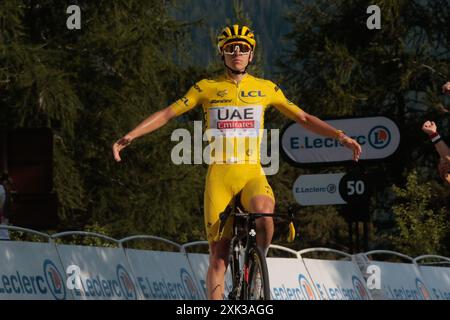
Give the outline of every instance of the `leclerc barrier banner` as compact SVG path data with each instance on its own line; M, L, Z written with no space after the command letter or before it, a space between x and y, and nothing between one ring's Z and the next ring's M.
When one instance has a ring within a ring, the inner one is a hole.
M375 265L380 268L381 280L381 286L380 290L374 289L374 295L386 300L428 300L432 299L429 289L425 284L425 282L420 273L419 268L414 264L373 261L369 261L371 265ZM442 279L442 273L438 278Z
M202 291L205 298L207 297L206 284L206 276L209 264L209 257L207 254L189 253L188 252L187 257L194 275L198 282L197 281L198 286ZM224 293L226 298L232 287L231 275L230 268L228 268L225 279L225 288Z
M319 295L320 299L325 300L373 300L372 299L363 276L357 265L350 261L335 261L303 258L303 261L307 269Z
M295 258L269 258L267 260L270 284L271 292L271 298L274 300L320 300L320 297L317 292L302 261Z
M87 246L65 245L56 245L65 271L69 267L78 269L80 282L78 286L70 290L76 300L135 300L141 298L141 294L134 278L132 274L123 250L119 248L111 248ZM68 281L73 276L68 275Z
M199 286L199 282L191 270L189 263L185 254L178 252L166 252L126 249L125 251L137 281L137 285L142 292L144 299L173 300L199 300L206 299L204 292Z
M419 266L420 273L427 287L430 291L431 299L436 300L450 300L450 268L446 267L423 266Z
M72 299L72 294L67 290L66 285L65 269L62 266L54 244L48 243L18 242L12 241L0 241L0 300L8 300L12 299L17 300L57 300Z
M75 299L84 300L101 299L105 300L122 299L180 299L193 300L206 298L205 278L208 265L208 255L182 252L165 252L130 249L67 245L56 245L52 243L40 243L16 241L0 241L0 300L18 299L37 300L54 300ZM417 265L413 259L406 256L414 263L401 263L383 262L369 259L352 261L311 259L302 257L306 252L319 251L339 252L331 249L308 249L297 252L290 249L272 245L271 248L278 247L292 252L294 258L267 258L271 288L271 295L273 300L317 300L340 299L347 300L378 299L405 300L450 299L450 268L444 267ZM365 270L368 265L378 266L380 278L380 289L368 290L366 283L360 270ZM229 272L226 279L226 295L232 286ZM348 258L350 255L340 252Z

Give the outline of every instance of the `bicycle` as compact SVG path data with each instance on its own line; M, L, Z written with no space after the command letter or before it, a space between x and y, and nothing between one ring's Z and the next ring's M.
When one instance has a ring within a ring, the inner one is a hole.
M289 221L289 232L288 241L291 242L295 239L295 229L293 223L293 215L281 215L245 212L238 201L239 197L235 197L234 205L229 205L220 215L220 219L219 234L221 235L228 218L233 217L233 230L230 248L230 256L229 265L231 269L232 283L232 288L228 295L228 300L270 300L270 285L267 264L265 255L258 247L256 243L256 219L264 217L270 217Z

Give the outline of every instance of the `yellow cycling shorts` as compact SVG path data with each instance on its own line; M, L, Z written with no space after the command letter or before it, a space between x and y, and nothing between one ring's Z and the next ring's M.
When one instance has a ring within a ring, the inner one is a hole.
M241 196L241 202L245 209L250 211L250 202L253 197L261 195L268 196L275 202L273 192L267 180L263 170L260 164L212 164L208 169L205 188L204 199L204 218L206 229L208 242L218 241L220 236L219 233L219 216L225 209L235 195L242 191ZM231 239L232 235L232 219L229 219L223 230L221 238Z

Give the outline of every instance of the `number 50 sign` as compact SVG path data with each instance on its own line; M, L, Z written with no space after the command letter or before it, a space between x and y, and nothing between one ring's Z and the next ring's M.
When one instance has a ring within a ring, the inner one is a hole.
M304 206L317 205L350 204L359 204L368 201L369 194L368 189L368 183L367 178L359 174L353 173L343 174L345 173L338 173L334 174L302 175L295 182L293 188L293 193L294 197L298 203Z

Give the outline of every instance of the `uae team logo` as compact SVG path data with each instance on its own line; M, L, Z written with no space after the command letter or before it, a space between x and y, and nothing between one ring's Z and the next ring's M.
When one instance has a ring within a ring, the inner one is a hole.
M64 281L62 276L55 264L51 260L47 259L44 261L43 268L44 274L48 289L52 295L56 300L64 300L66 297L66 289L64 285Z

